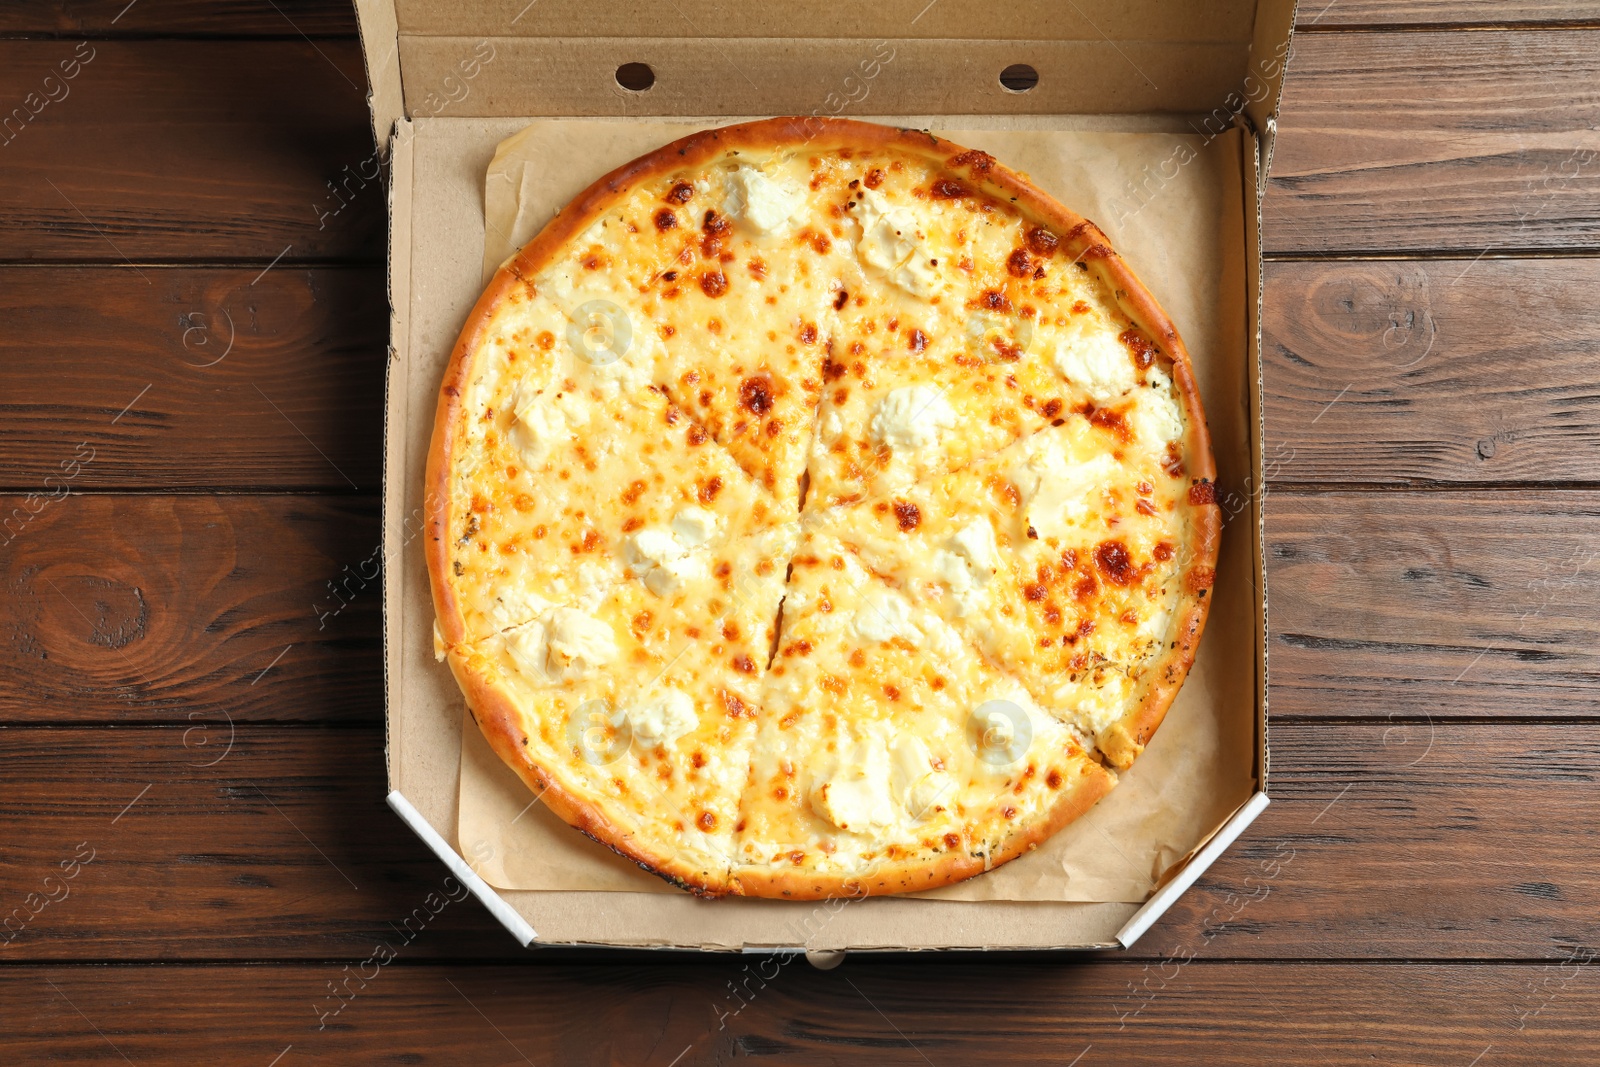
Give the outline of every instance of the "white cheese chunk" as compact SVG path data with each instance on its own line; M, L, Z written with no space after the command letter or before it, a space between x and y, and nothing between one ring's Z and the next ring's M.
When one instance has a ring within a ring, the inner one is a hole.
M856 611L853 622L856 633L866 641L887 642L897 638L905 640L915 646L921 646L925 635L913 620L913 609L910 603L897 592L869 586L863 593L863 606Z
M990 602L989 590L978 579L974 570L965 558L947 550L941 549L934 553L931 566L933 574L945 587L951 596L957 617L965 619L980 613Z
M892 206L884 194L876 190L862 189L855 215L862 228L862 235L857 244L858 257L865 264L883 272L891 283L913 295L925 297L933 293L937 280L937 274L923 244L926 236L917 229L914 216L906 209Z
M946 808L955 796L955 783L951 776L936 768L931 753L921 739L911 735L903 735L895 741L893 751L893 769L892 780L895 794L909 819L914 822L925 821Z
M552 606L549 602L535 594L519 583L509 582L497 588L494 602L489 611L489 620L495 630L503 630L522 624L543 614Z
M570 603L591 612L606 599L615 575L611 568L590 560L584 560L576 567L576 596Z
M718 517L713 513L697 507L690 506L682 509L672 519L672 530L674 538L684 546L696 547L704 544L714 536L718 523Z
M992 579L1000 561L992 527L987 520L980 517L971 521L950 538L946 547L936 551L931 562L933 574L948 590L952 596L958 617L967 617L982 609L990 601L985 587Z
M687 554L687 550L669 530L658 527L648 527L631 534L625 543L625 558L630 568L637 574L642 574L659 565L677 560Z
M811 793L812 805L817 814L843 831L863 833L893 825L898 819L891 791L891 770L888 750L882 738L874 734L860 740L841 757L832 775L819 778Z
M957 416L941 390L934 386L919 384L891 390L878 405L870 424L870 432L875 439L895 450L917 452L936 446L943 432L956 426Z
M966 559L976 571L984 575L978 580L987 581L998 565L998 553L992 525L985 519L979 516L956 532L950 540L951 549Z
M1169 580L1157 598L1147 606L1145 615L1140 621L1136 629L1137 635L1144 640L1165 643L1170 623L1177 606L1178 592L1177 582Z
M741 166L727 177L724 210L734 220L745 224L762 236L786 231L792 218L801 206L802 194L787 184L774 180L755 168L748 166Z
M581 679L615 659L619 651L610 626L600 620L575 609L563 607L507 632L506 645L513 658L536 675L535 680L568 681Z
M688 582L706 577L708 572L705 554L695 551L710 535L716 524L716 516L697 508L685 508L673 519L673 528L648 527L631 534L624 545L624 558L630 570L639 577L650 591L663 598L674 597Z
M1118 464L1111 455L1100 454L1083 463L1071 463L1062 452L1046 441L1008 471L1008 477L1021 493L1028 524L1041 537L1058 536L1092 518L1096 499L1113 484L1118 475Z
M1152 445L1161 445L1182 439L1184 428L1183 417L1175 395L1170 377L1159 367L1151 367L1147 373L1145 387L1137 390L1130 420L1135 435L1141 442Z
M1069 686L1075 703L1071 707L1076 720L1086 733L1095 735L1121 718L1125 711L1132 683L1121 671L1103 670L1098 685Z
M674 688L668 688L659 695L627 708L619 710L612 720L615 726L627 721L633 737L648 745L663 744L669 745L698 727L698 718L693 700L686 693Z
M825 444L831 444L839 438L843 432L843 423L841 415L836 408L829 407L822 414L819 427L819 437L821 442Z
M553 452L569 444L588 423L588 404L566 404L569 395L531 384L526 387L519 386L515 394L515 420L513 426L513 442L525 464L536 469L544 464Z
M531 676L531 680L537 683L545 683L551 680L547 659L548 645L548 627L543 619L535 619L505 632L506 649L513 659Z
M960 594L975 588L975 580L971 567L963 557L945 549L940 549L934 555L932 562L932 571L953 593Z
M1137 370L1130 352L1107 326L1100 324L1088 324L1080 327L1076 334L1059 342L1054 355L1054 362L1058 371L1071 382L1085 391L1099 405L1128 394L1137 384Z
M559 608L552 613L549 631L547 660L552 673L565 680L581 678L612 661L619 654L611 627L600 620L575 609Z
M1170 611L1164 606L1153 606L1146 617L1140 620L1137 630L1139 636L1147 640L1163 641L1166 635L1171 616Z

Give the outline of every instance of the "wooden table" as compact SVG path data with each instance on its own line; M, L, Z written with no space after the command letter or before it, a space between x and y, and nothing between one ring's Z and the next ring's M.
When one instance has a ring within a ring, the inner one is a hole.
M1130 953L1097 957L856 958L828 973L755 959L522 952L475 903L451 904L386 967L364 964L446 874L384 805L378 595L371 585L334 600L328 586L375 556L385 335L382 192L373 184L336 200L328 187L371 153L354 23L341 0L238 0L220 11L186 0L40 0L0 8L0 109L45 100L0 142L0 637L0 961L0 1062L702 1064L749 1056L784 1064L1506 1064L1593 1063L1600 1054L1598 818L1600 647L1600 3L1309 0L1301 17L1266 219L1272 807Z

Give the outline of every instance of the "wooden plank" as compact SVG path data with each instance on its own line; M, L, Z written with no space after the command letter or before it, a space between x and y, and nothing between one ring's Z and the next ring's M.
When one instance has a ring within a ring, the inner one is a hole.
M1600 51L1588 31L1530 31L1309 34L1297 39L1280 115L1270 193L1265 199L1264 247L1273 254L1457 250L1466 251L1600 247L1600 95L1574 89L1600 82Z
M384 198L378 185L359 48L354 41L129 41L0 40L0 171L0 259L65 259L139 263L166 257L269 260L338 257L382 258Z
M386 806L382 730L198 725L115 729L0 729L0 816L11 829L0 877L6 911L0 920L6 958L133 958L366 957L378 938L390 938L432 891L460 892L444 881L448 871ZM426 924L407 953L440 956L521 952L494 920L475 903L454 902Z
M1279 722L1271 726L1270 806L1136 947L1139 953L1179 959L1249 957L1532 959L1562 957L1600 936L1600 888L1593 876L1600 849L1589 835L1573 831L1600 815L1594 784L1600 777L1600 728L1593 724L1455 723L1441 719L1363 723Z
M1600 259L1485 259L1478 260L1289 262L1269 263L1266 268L1263 341L1266 384L1267 453L1273 482L1349 483L1595 482L1600 474L1600 313L1593 294L1600 290ZM1532 328L1511 329L1508 308Z
M1271 700L1273 715L1548 718L1595 715L1600 688L1600 493L1501 492L1270 494L1267 503Z
M8 488L44 486L46 477L61 481L69 461L79 458L72 487L315 487L375 490L379 484L387 311L382 267L302 269L279 266L263 274L261 267L230 269L90 267L0 267L0 466Z
M1600 22L1600 4L1590 0L1330 0L1309 0L1297 8L1297 32L1347 29L1351 27L1432 26L1506 26L1524 24L1559 26Z
M0 722L114 722L381 721L383 712L379 573L382 567L377 502L371 498L107 495L0 499Z
M229 967L0 968L0 1006L16 1057L31 1062L53 1057L78 1062L169 1062L226 1047L230 1062L430 1063L625 1064L690 1067L758 1056L777 1066L870 1062L883 1065L1068 1063L1255 1065L1267 1063L1470 1065L1550 1065L1588 1063L1590 1021L1600 1008L1600 986L1580 963L1542 966L1227 964L1168 965L1165 978L1135 962L1073 963L850 961L830 972L764 957L709 960L678 959L634 965L455 967L406 965Z
M162 0L158 3L123 0L34 0L0 6L0 34L90 34L98 36L129 35L263 35L354 36L357 31L353 3L336 0L233 0L223 5L196 0Z
M70 898L44 906L3 948L8 960L130 959L360 958L443 877L420 843L382 805L382 732L242 725L235 731L211 728L0 729L0 816L12 828L0 874L0 902L14 910L85 841L96 856L70 884ZM1514 958L1546 961L1600 937L1600 897L1594 840L1571 829L1600 818L1600 726L1432 723L1287 724L1273 727L1272 807L1133 952L1142 957ZM517 954L476 904L462 903L451 919L484 936L434 945L452 956Z

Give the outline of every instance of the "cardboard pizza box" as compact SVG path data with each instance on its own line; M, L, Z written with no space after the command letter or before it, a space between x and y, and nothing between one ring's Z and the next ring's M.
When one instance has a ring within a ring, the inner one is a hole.
M862 5L816 0L771 4L686 0L662 7L633 0L357 0L375 140L389 168L391 333L384 465L384 620L389 804L523 944L809 952L815 960L846 951L952 949L1104 949L1130 946L1267 806L1266 596L1261 519L1260 212L1294 15L1294 0L1133 0L1112 10L1029 0L1002 8L913 0ZM582 874L598 846L538 824L538 813L496 820L494 803L521 802L483 758L454 680L433 655L433 615L422 548L422 473L441 371L486 271L572 192L683 129L780 114L847 116L929 129L992 153L1101 226L1175 320L1195 359L1214 443L1224 527L1214 606L1195 671L1148 750L1111 796L1075 826L1069 851L1032 857L936 894L815 903L693 897L630 870Z

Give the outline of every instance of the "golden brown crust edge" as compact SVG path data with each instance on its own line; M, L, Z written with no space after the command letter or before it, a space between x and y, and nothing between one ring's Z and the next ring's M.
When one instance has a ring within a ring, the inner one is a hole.
M875 864L867 872L852 875L809 872L801 868L781 870L735 867L732 878L734 893L750 896L805 900L903 894L941 888L996 868L1038 846L1085 813L1114 787L1117 778L1109 771L1086 757L1079 765L1079 778L1061 793L1046 815L1029 823L1024 830L1009 835L986 855L965 850L945 853L932 862L918 858Z
M822 879L799 872L749 872L724 882L700 881L675 858L656 856L632 846L595 806L564 791L524 753L510 701L487 679L463 668L453 648L468 638L449 573L450 479L460 407L482 335L506 290L538 271L571 236L578 234L633 185L678 168L699 165L733 148L882 146L903 149L1001 194L1062 234L1065 250L1103 273L1126 311L1172 359L1174 382L1183 394L1189 418L1186 462L1193 479L1214 482L1215 472L1202 410L1186 349L1160 306L1111 247L1099 229L984 153L974 152L925 132L843 119L781 117L698 132L650 152L598 179L498 270L468 316L443 376L425 475L425 551L440 635L476 720L495 751L564 821L677 885L709 896L728 892L799 899L853 895L861 879ZM1099 738L1100 749L1119 770L1129 767L1159 726L1191 665L1209 606L1209 594L1197 597L1186 575L1179 607L1178 639L1151 670L1153 678L1139 704ZM1081 815L1116 783L1113 775L1089 773L1028 831L1013 836L987 860L989 870L1035 846ZM952 854L930 866L912 862L878 871L874 877L897 893L939 888L985 870L982 858ZM1188 575L1214 570L1221 526L1219 509L1214 503L1190 507L1194 546Z
M477 667L474 655L452 648L447 657L452 672L466 696L470 712L499 758L514 770L533 793L561 819L602 845L680 888L705 896L720 896L730 891L727 870L714 873L685 863L677 856L661 856L647 849L621 827L607 818L596 805L573 795L552 776L528 757L520 742L524 734L512 699L483 671Z
M1192 483L1187 505L1190 529L1186 566L1180 569L1180 596L1168 653L1149 668L1150 680L1139 703L1097 737L1098 748L1119 769L1128 769L1147 744L1165 717L1194 661L1212 600L1211 590L1220 547L1221 511L1215 501L1215 463L1199 393L1186 347L1168 318L1131 269L1114 252L1101 263L1120 284L1117 289L1125 311L1149 333L1172 358L1173 379L1185 401L1188 428L1184 459Z

